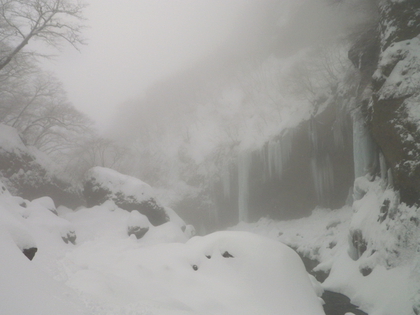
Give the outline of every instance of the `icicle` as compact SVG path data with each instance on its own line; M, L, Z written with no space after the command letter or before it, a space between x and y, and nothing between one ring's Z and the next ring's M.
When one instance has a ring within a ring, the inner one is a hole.
M248 210L249 192L249 172L250 162L251 158L249 153L243 153L239 155L238 168L238 199L239 217L239 221L247 222L249 209Z
M291 154L292 148L292 144L293 134L291 130L292 129L288 129L283 135L281 139L281 150L282 160L283 166L289 159Z
M266 155L267 172L268 178L271 178L279 174L281 174L281 151L279 141L275 140L270 140L267 145L267 157Z
M231 192L231 184L230 171L230 167L229 162L224 162L222 169L222 185L223 189L224 197L229 198L230 198Z
M316 127L316 123L315 119L312 118L310 121L309 136L312 146L312 147L314 151L314 155L318 155L319 145L318 136L318 132Z
M346 141L345 141L347 137L350 132L349 127L350 127L347 123L348 111L345 106L345 104L341 104L340 101L337 106L336 113L336 118L333 124L333 134L334 146L337 148L343 149L346 145Z
M387 170L385 158L382 152L380 152L379 155L379 160L380 170L381 178L386 184L387 182Z
M239 221L248 222L249 209L248 205L249 197L249 181L250 169L252 161L252 152L247 151L239 153L238 158L238 201L239 217Z
M311 158L311 172L314 185L318 201L325 201L329 200L329 196L333 190L334 184L334 173L331 161L329 155L324 156L326 157L320 158L315 156Z
M354 168L355 178L366 175L371 172L376 163L375 154L376 153L374 143L367 128L364 123L362 118L357 116L353 118L353 146Z
M389 188L393 188L394 186L392 171L391 169L388 169L387 174L388 182L388 186Z
M283 168L285 164L289 160L292 148L292 132L288 130L278 139L272 140L267 143L267 153L265 159L267 165L266 169L268 174L268 178L272 178L275 177L280 178L282 174Z

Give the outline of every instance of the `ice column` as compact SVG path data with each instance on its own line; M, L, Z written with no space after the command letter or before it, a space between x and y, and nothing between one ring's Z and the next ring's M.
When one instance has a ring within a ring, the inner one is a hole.
M283 167L288 160L290 156L292 144L292 134L290 131L286 131L279 139L270 140L267 145L267 154L266 158L268 178L276 177L280 178L282 174Z
M317 157L315 156L311 158L311 168L312 176L317 197L318 201L328 201L334 187L334 173L333 168L330 157L327 153L327 155L323 157Z
M354 168L355 178L362 176L370 172L374 169L376 162L376 152L373 140L370 135L369 131L360 115L356 115L353 119L353 148Z
M252 161L252 151L244 151L239 153L238 158L238 201L239 217L239 221L248 222L249 210L248 202L249 200L249 183L250 169Z
M230 197L231 189L231 184L230 169L230 165L227 161L223 163L222 170L222 185L223 189L224 197L228 198Z

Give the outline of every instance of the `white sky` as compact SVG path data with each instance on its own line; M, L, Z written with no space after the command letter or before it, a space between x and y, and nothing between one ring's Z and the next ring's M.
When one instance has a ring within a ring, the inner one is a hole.
M126 100L138 97L149 86L158 79L169 75L192 64L201 57L212 52L230 34L253 1L234 0L88 0L90 5L85 12L88 28L84 33L89 45L81 47L80 53L67 46L56 60L47 64L63 82L68 93L69 98L77 108L94 118L102 126L112 117L114 108Z

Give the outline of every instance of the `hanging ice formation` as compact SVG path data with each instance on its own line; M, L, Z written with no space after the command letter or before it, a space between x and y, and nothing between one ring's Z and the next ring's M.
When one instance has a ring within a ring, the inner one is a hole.
M356 114L353 118L353 150L354 168L354 172L355 178L368 174L372 174L375 170L377 166L377 152L375 144L363 119L360 114ZM382 170L381 173L385 171Z
M334 189L334 171L330 156L327 148L320 138L318 128L318 123L315 117L310 120L309 137L311 142L312 152L310 163L311 175L318 202L326 206L329 206L329 201ZM338 140L339 145L343 139L341 139L342 135ZM334 137L334 146L336 143L337 139Z
M326 155L320 158L316 156L311 157L311 173L312 177L317 198L317 200L328 206L328 201L333 191L334 183L334 173L333 168L330 157L327 153Z
M238 155L238 198L239 220L246 222L249 218L249 201L250 187L249 183L250 179L251 169L254 159L258 159L263 164L264 179L267 180L271 178L281 178L283 168L289 159L291 153L293 133L289 129L280 136L271 140L263 146L258 155L253 156L253 152L248 150L240 152ZM226 178L223 178L223 184L225 195L230 191L230 179ZM224 174L230 174L230 171L224 171Z
M281 178L283 168L289 159L291 153L292 147L292 140L293 134L290 130L286 130L281 136L275 139L270 140L263 148L260 153L265 167L264 174L266 179L273 178Z
M249 215L249 204L248 206L249 198L249 180L250 170L252 162L252 152L247 150L246 150L239 153L238 156L238 203L239 221L247 222Z
M223 164L222 169L222 177L221 175L222 181L223 193L225 198L230 198L231 192L231 180L230 167L230 163L229 161L225 161Z

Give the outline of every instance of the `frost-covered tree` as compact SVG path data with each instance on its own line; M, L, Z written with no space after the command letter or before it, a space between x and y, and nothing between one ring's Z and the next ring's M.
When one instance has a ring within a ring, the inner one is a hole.
M0 42L2 43L0 53L0 72L18 55L22 53L33 56L40 55L35 51L23 51L24 47L32 40L38 40L43 42L52 47L58 48L62 42L67 42L75 47L79 44L83 43L82 33L83 25L82 26L83 17L82 12L86 5L82 1L62 0L0 0Z

